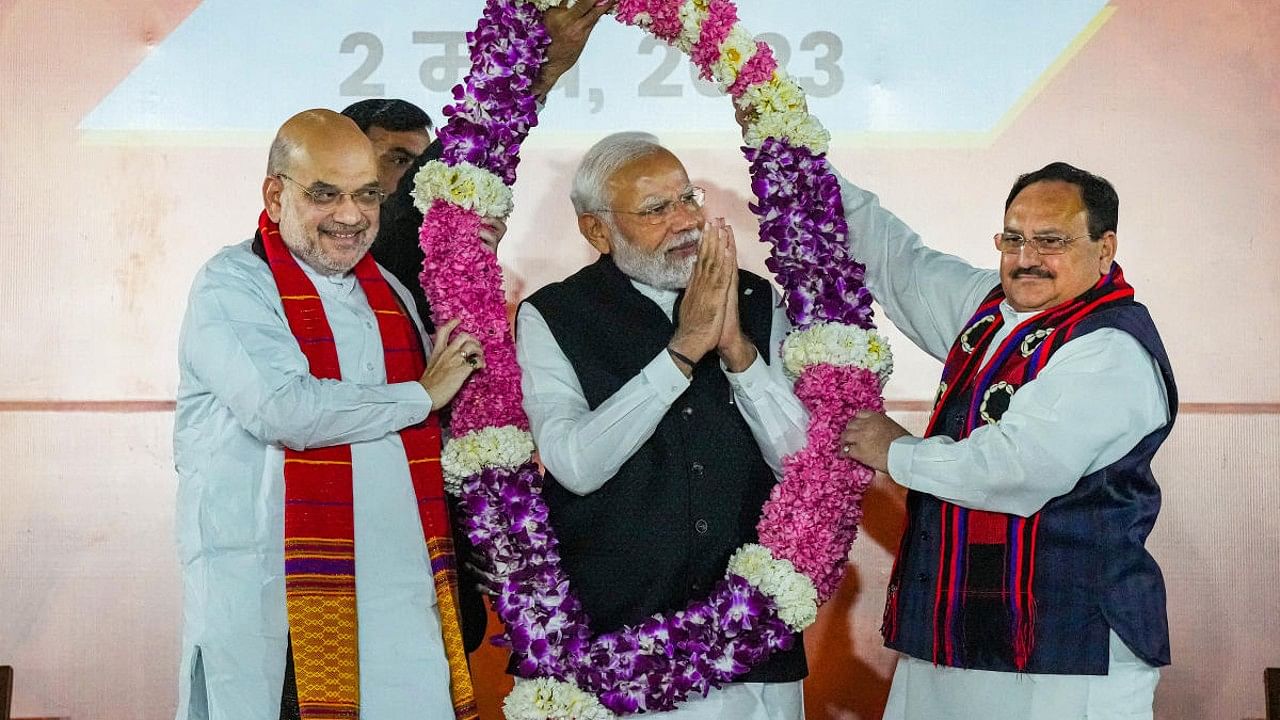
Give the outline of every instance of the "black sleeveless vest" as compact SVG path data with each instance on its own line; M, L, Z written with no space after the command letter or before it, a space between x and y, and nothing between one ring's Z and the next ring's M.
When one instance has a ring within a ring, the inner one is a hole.
M597 634L637 623L654 613L670 613L707 594L724 573L730 555L741 545L758 540L755 527L775 479L732 398L731 389L713 350L696 365L690 386L674 403L647 442L600 489L581 497L567 490L548 472L543 492L560 545L563 565ZM563 281L543 288L527 300L539 311L575 371L590 408L595 409L645 368L668 344L675 329L660 307L637 290L606 254L596 262ZM762 357L768 360L772 312L770 285L760 277L739 270L739 311L743 327ZM749 682L784 682L802 679L808 672L799 636L793 649L779 654L738 680Z

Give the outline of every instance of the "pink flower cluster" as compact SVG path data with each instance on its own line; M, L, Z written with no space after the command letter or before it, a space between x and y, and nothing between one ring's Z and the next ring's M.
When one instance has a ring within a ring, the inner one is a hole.
M756 41L756 52L747 62L741 70L738 77L728 91L732 97L739 98L749 87L769 81L773 76L778 66L771 47L767 43Z
M646 14L649 18L648 31L657 37L669 43L679 36L683 28L679 13L682 0L620 0L615 11L618 20L629 25L638 25L639 16Z
M713 0L708 6L708 15L702 24L698 41L690 51L690 59L701 71L701 76L705 79L712 79L711 68L720 58L720 46L728 37L738 19L736 6L729 0Z
M868 369L846 366L816 365L805 370L795 384L796 393L811 415L807 447L784 459L784 481L775 487L758 523L759 540L778 558L786 558L815 583L820 604L834 593L843 578L848 554L862 516L861 500L875 473L866 467L838 454L839 436L857 410L884 411L878 375Z
M433 318L438 326L454 318L462 318L461 327L467 328L483 347L486 367L475 373L454 399L451 432L455 437L488 427L514 426L526 430L530 427L522 406L521 373L516 360L514 343L509 332L501 269L494 253L478 238L482 219L474 212L437 199L425 216L420 233L420 242L425 254L424 268L419 279L432 303Z

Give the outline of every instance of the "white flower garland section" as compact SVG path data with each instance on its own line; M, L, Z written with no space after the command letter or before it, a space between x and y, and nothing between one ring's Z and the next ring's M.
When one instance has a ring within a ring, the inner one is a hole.
M739 24L733 27L719 49L719 60L711 66L712 75L719 84L722 92L726 92L736 81L740 72L750 58L754 56L757 51L756 42L753 36Z
M441 161L437 160L425 164L415 177L414 202L416 207L425 214L436 199L441 199L475 212L484 217L506 217L513 208L512 190L496 175L480 167L464 162L456 166L450 166Z
M514 688L504 701L504 715L507 720L614 720L617 716L602 705L594 696L579 689L570 683L545 677L533 679L516 678Z
M761 592L771 598L778 607L780 618L795 632L801 631L816 620L818 605L816 588L808 577L797 571L788 559L775 559L769 549L759 544L746 544L736 551L728 563L727 573L740 576Z
M531 433L512 426L486 428L449 440L444 446L441 457L445 488L450 494L459 495L464 481L469 477L479 473L486 468L516 468L528 461L532 456L535 448Z
M673 45L687 56L700 37L702 23L708 15L707 10L708 0L690 0L682 4L679 13L682 24L682 32L675 40Z
M786 140L794 146L805 146L818 155L827 152L831 135L817 119L808 114L803 91L780 67L770 81L750 87L736 102L743 109L752 109L754 118L743 137L749 147L760 147L768 137ZM720 58L710 69L722 91L727 91L736 81L741 70L757 51L754 36L737 22L719 48ZM683 28L672 44L687 55L700 39L702 25L708 16L708 0L687 0L680 7L679 14ZM643 13L636 16L635 25L644 28L650 27L651 19ZM546 0L531 0L539 6L557 4Z
M784 341L782 353L784 370L793 381L808 367L823 364L835 366L855 366L867 369L878 374L882 384L888 379L893 367L892 353L888 341L876 331L832 323L819 323L806 330L791 332Z

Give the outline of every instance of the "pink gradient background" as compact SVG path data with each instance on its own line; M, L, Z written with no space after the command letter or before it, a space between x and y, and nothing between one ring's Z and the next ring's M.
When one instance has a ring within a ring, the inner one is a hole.
M252 232L266 152L263 147L107 146L84 143L75 126L198 3L191 0L45 2L0 0L0 197L3 329L0 343L0 663L16 666L14 716L57 715L78 719L171 718L175 701L181 591L172 527L175 486L170 445L177 331L191 277L215 250ZM987 239L1001 220L1001 203L1015 175L1061 158L1108 176L1122 196L1119 259L1160 326L1180 380L1184 413L1156 464L1166 503L1151 542L1169 583L1174 656L1157 693L1156 716L1167 719L1262 717L1262 668L1280 665L1280 483L1280 371L1280 17L1280 5L1254 0L1114 0L1115 14L989 147L837 137L830 156L847 177L873 190L934 246L988 264L996 260ZM849 577L806 636L813 673L805 685L808 718L879 719L895 657L880 645L877 628L903 507L900 496L872 497ZM567 197L569 176L585 143L534 136L526 146L510 233L501 251L513 301L581 266L593 256L577 233ZM696 180L711 190L713 209L751 238L746 175L726 114L725 142L714 144L669 138ZM886 391L897 418L919 430L940 368L892 331L900 368ZM473 657L485 718L495 718L506 680L499 651L488 647ZM764 247L743 241L744 264L763 272Z

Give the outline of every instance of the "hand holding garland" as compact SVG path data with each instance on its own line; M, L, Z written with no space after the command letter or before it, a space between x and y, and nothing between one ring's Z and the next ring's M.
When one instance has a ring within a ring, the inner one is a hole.
M532 88L534 95L543 101L559 78L576 64L596 23L616 6L618 0L579 0L567 6L552 7L543 13L543 23L550 38L550 43L546 50L546 59Z
M911 436L911 433L883 413L864 410L859 410L849 422L840 437L841 447L840 454L883 473L888 473L888 455L890 445L899 438Z
M484 350L480 343L467 333L459 333L451 338L460 323L460 318L454 318L439 328L436 333L423 375L419 381L431 398L434 410L450 402L468 378L476 371L484 368Z

